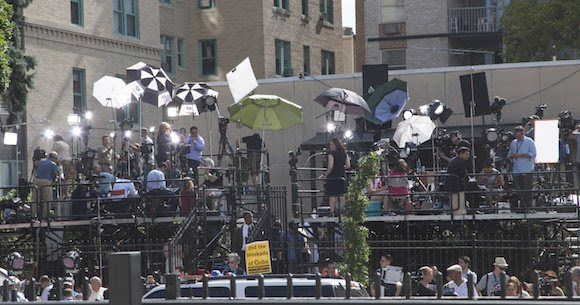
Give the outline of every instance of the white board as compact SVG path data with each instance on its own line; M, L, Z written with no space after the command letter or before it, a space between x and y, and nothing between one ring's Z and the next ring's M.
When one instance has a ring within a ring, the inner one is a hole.
M535 120L534 133L534 139L537 152L535 163L558 163L559 159L559 137L560 139L558 124L558 120Z
M254 74L249 58L248 57L232 70L226 74L226 79L234 100L236 104L256 88L258 87L258 83Z

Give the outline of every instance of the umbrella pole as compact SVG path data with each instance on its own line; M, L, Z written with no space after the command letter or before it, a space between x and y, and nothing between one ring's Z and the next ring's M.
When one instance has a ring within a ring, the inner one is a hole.
M264 116L263 125L261 145L260 152L261 152L260 159L260 168L259 183L261 186L263 179L263 166L264 146L264 140L265 132L266 114L266 110L264 110Z

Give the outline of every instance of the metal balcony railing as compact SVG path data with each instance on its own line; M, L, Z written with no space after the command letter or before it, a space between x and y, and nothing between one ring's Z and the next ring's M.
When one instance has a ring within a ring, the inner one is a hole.
M502 7L492 6L486 7L451 8L449 8L449 33L474 33L497 32L499 31L499 19L501 15Z

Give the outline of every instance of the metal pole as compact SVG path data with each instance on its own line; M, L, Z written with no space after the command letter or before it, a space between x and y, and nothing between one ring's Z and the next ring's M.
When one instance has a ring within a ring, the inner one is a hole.
M473 174L475 174L475 148L474 144L475 140L474 129L474 125L473 120L475 108L474 94L473 73L474 69L473 65L470 69L470 73L471 75L470 79L471 83L471 93L470 110L470 114L471 136L471 150L472 166Z

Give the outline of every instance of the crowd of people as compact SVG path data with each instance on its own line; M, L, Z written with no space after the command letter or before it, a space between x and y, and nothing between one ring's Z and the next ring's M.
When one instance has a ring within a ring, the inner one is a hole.
M101 145L94 152L94 158L85 158L86 153L75 162L70 147L59 134L54 136L52 151L47 154L39 149L35 156L31 182L35 189L32 193L31 217L49 217L50 205L55 205L56 216L69 216L72 212L59 208L62 202L69 200L90 199L88 198L75 198L75 191L69 187L83 175L84 181L97 184L93 196L110 199L123 211L130 211L139 195L162 198L164 210L179 213L184 217L192 209L197 187L203 186L208 189L214 190L223 186L225 173L216 167L213 158L204 157L205 141L199 133L197 127L192 126L188 135L183 127L178 133L173 132L170 124L161 122L155 142L150 135L148 128L141 128L141 137L139 143L131 143L124 138L120 156L113 145L114 139L109 135L102 136ZM251 176L251 183L258 185L263 142L258 134L241 138L241 143L245 143L247 147L247 162ZM239 149L240 141L235 142Z

